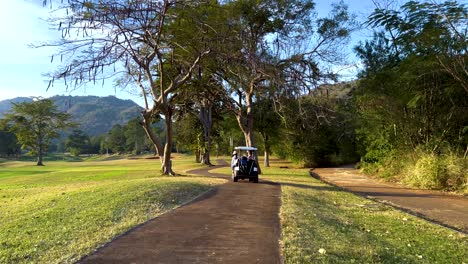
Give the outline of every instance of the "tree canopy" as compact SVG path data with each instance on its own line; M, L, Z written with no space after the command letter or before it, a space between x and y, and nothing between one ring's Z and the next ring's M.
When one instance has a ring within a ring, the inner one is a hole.
M468 60L468 44L467 40L468 26L468 7L451 0L442 3L410 1L396 9L377 9L369 17L368 24L376 29L373 39L367 41L356 48L357 53L366 65L361 75L361 80L355 95L358 118L357 135L362 144L361 153L366 164L381 169L387 177L407 173L408 181L421 187L432 188L450 188L463 185L459 182L468 180L459 173L453 173L453 164L458 163L462 170L468 166L466 160L456 158L466 156L468 149L468 118L466 111L468 105L466 84L468 80L467 64ZM410 164L404 164L401 156L409 156ZM433 168L424 172L422 168Z
M37 156L37 165L43 165L43 156L50 145L52 139L59 137L59 133L65 128L75 126L70 121L71 116L69 114L58 111L52 100L48 99L36 98L35 100L29 103L25 102L23 103L13 104L12 112L6 115L2 122L7 129L15 134L23 149L28 148L32 154Z

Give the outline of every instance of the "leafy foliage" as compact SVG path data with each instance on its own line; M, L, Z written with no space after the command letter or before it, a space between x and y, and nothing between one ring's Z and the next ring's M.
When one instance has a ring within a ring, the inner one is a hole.
M285 149L284 156L289 157L295 160L304 162L305 166L310 167L337 165L352 162L356 160L354 127L352 121L350 102L348 94L351 90L352 84L339 84L320 87L313 92L296 100L289 99L281 102L280 114L282 115L286 130L285 139L280 146Z
M389 177L397 175L409 178L408 182L427 188L450 188L449 173L444 164L447 155L454 155L462 156L467 148L468 138L465 127L468 122L466 111L468 105L466 83L468 76L466 72L467 49L468 9L465 5L450 1L439 3L410 1L397 10L377 9L369 18L369 25L379 28L372 40L362 43L356 50L366 66L356 92L357 130L364 166L368 169L372 167L382 175ZM412 156L408 153L412 153L415 168L402 160L400 156Z
M68 136L66 140L65 145L68 149L72 155L77 156L86 151L86 149L90 144L90 139L88 135L83 132L83 131L78 129L74 129L72 133Z
M38 157L37 165L42 165L42 156L47 151L52 139L59 137L59 133L64 129L68 127L74 126L74 124L70 122L71 116L66 113L58 111L52 100L48 99L38 99L29 103L22 103L14 104L13 107L12 112L6 115L3 122L7 124L7 129L15 134L18 140L22 144L22 148L29 148L32 154Z
M14 133L8 131L4 131L0 130L0 156L7 157L20 154L20 146L16 137Z

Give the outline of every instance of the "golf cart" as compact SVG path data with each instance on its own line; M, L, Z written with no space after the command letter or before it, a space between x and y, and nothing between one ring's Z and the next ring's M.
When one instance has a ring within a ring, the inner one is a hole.
M258 183L258 167L256 159L256 155L254 154L257 148L253 147L239 146L234 148L235 150L231 164L232 172L232 178L235 183L240 179L248 179L253 182ZM247 155L241 155L241 152L247 152Z

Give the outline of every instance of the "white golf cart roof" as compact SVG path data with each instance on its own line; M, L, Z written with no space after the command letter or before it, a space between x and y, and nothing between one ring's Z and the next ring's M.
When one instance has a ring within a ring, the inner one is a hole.
M235 150L248 151L255 151L258 149L254 147L240 146L238 146L234 148Z

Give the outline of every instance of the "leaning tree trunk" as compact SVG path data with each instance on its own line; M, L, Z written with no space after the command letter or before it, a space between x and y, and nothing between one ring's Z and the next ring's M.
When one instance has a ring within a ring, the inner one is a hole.
M254 147L255 143L254 142L254 134L253 130L254 126L254 118L252 109L253 107L252 96L254 96L250 93L246 93L246 106L247 110L246 115L246 142L247 146L252 147Z
M240 128L244 136L246 146L252 147L256 144L254 143L253 122L253 115L249 115L245 116L240 112L239 113L236 117L237 120Z
M153 145L155 149L155 154L159 156L161 160L163 156L163 147L161 143L155 134L151 126L151 113L149 112L145 112L141 115L143 115L143 119L140 123L148 137Z
M166 129L166 141L164 149L164 155L162 161L162 170L163 174L168 175L175 175L175 174L172 169L171 152L172 154L172 125L173 127L172 120L172 109L168 109L168 110L164 112L165 121Z

